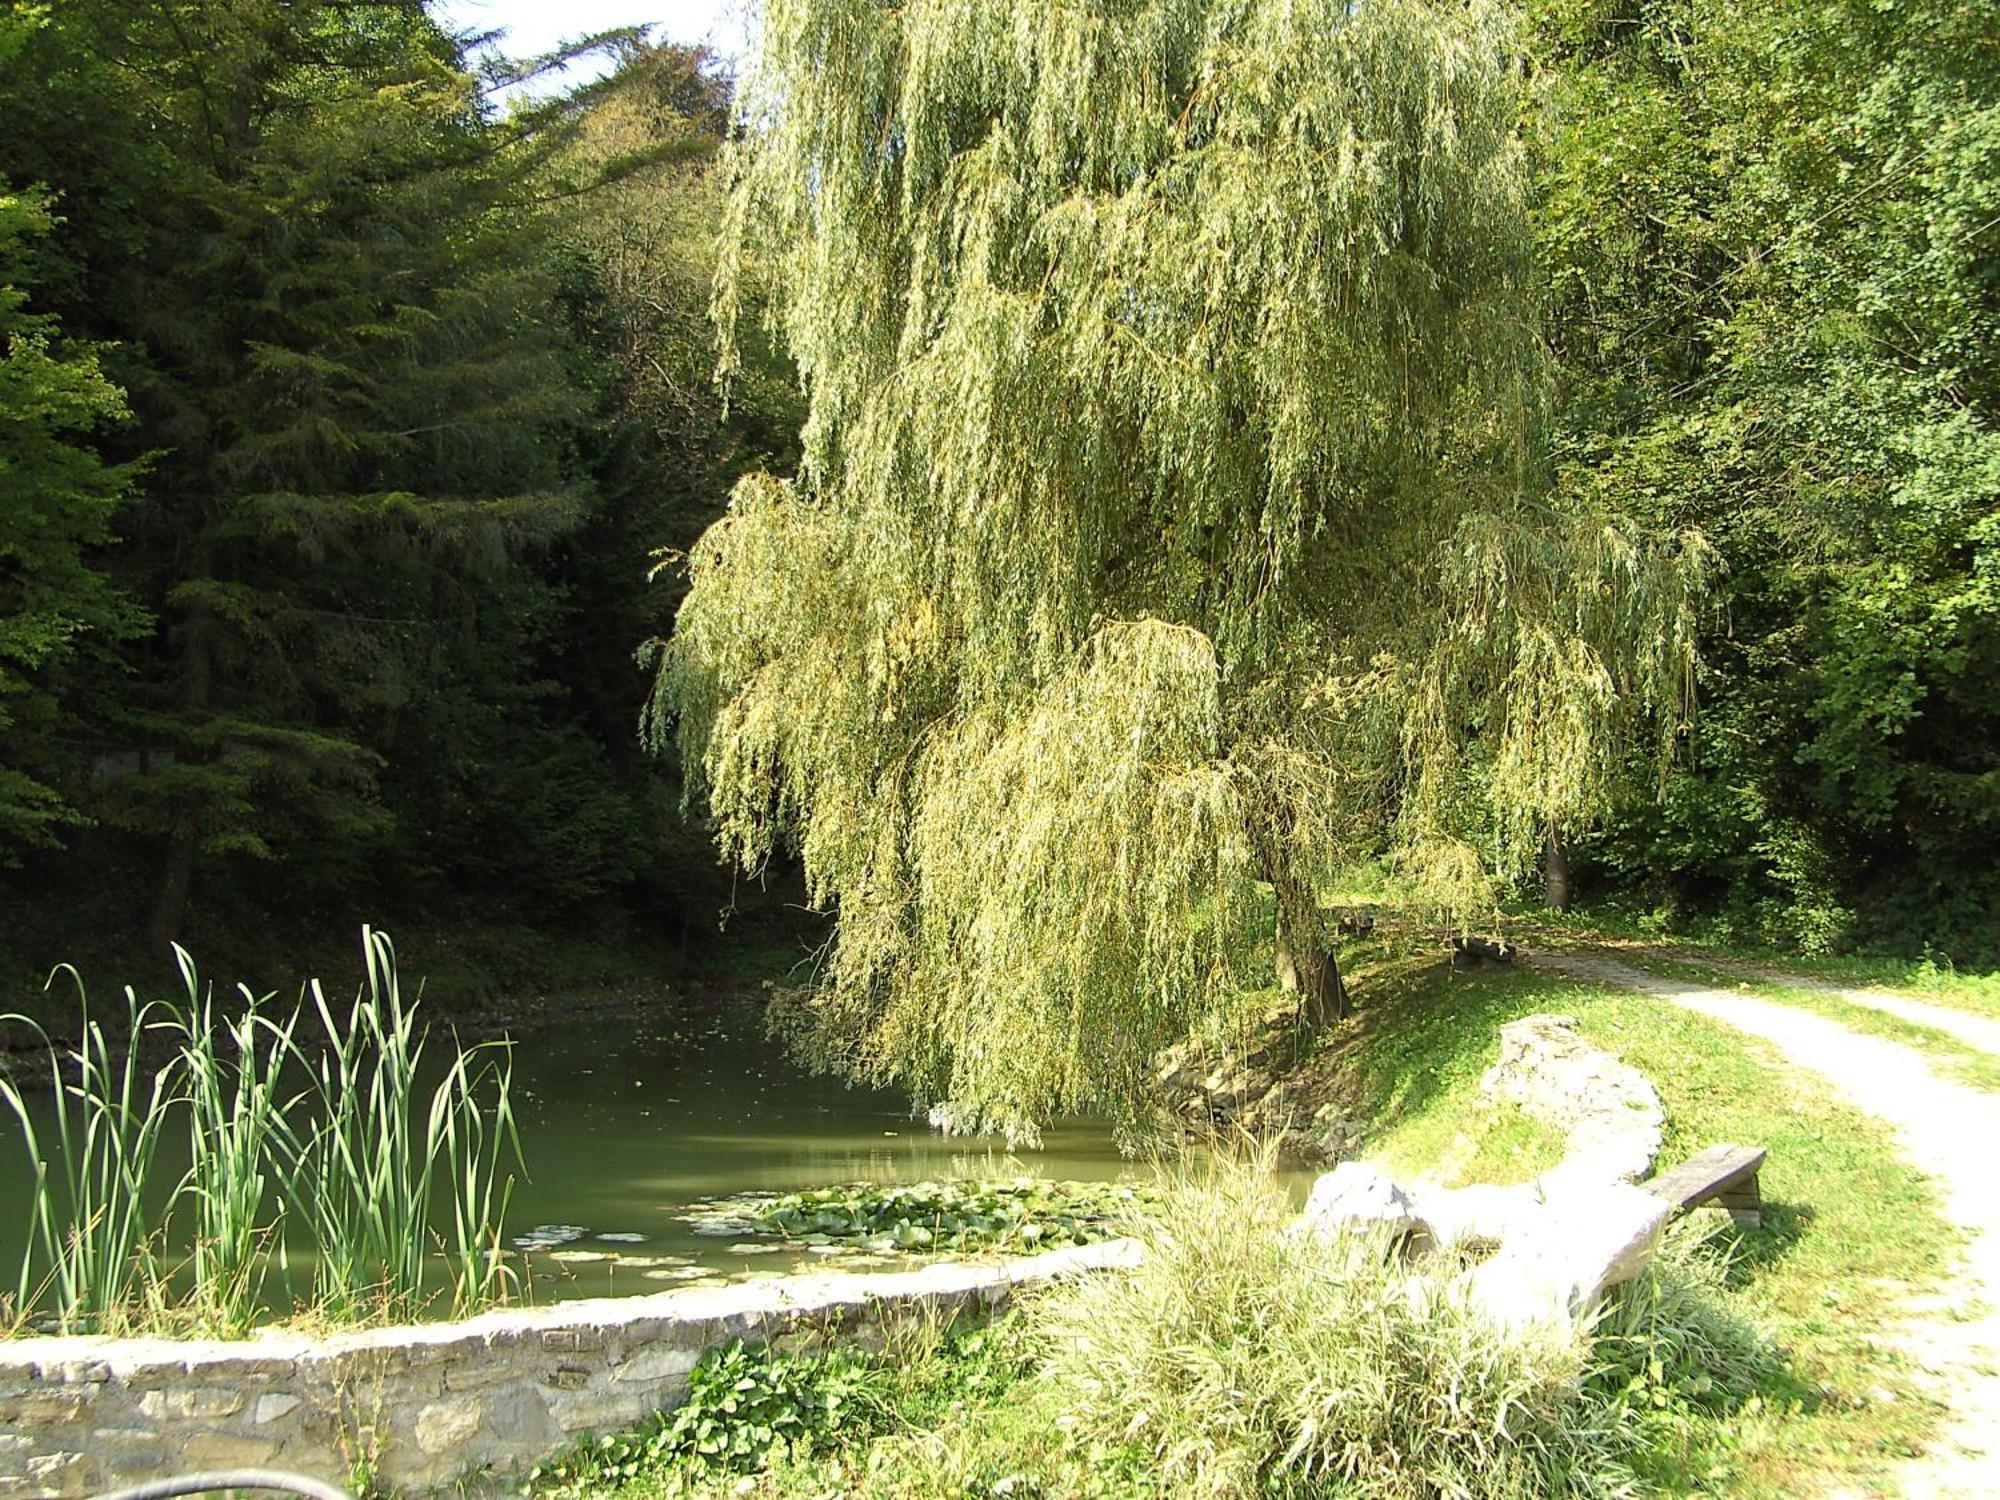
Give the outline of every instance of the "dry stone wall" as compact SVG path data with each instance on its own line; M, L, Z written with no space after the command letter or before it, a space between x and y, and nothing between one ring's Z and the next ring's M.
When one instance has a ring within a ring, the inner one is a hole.
M780 1343L828 1333L863 1336L903 1312L991 1308L1021 1284L1137 1262L1137 1245L1117 1241L1001 1261L934 1265L909 1273L802 1275L724 1287L493 1312L467 1321L310 1338L275 1332L236 1342L69 1337L33 1338L0 1344L0 1497L76 1497L122 1483L227 1466L281 1467L339 1483L365 1471L387 1486L419 1490L457 1481L500 1483L588 1432L627 1428L676 1403L704 1350L736 1340Z

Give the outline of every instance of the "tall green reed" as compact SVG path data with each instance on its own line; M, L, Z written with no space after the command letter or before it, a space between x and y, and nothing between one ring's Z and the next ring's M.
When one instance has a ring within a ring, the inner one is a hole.
M281 1230L289 1221L309 1251L311 1285L293 1307L338 1320L418 1315L440 1279L460 1314L505 1297L514 1288L501 1231L521 1150L512 1108L510 1057L504 1044L453 1045L435 1087L421 1086L427 1037L403 999L388 935L363 929L366 980L351 1006L337 1010L316 980L307 989L324 1035L310 1038L301 1028L304 999L287 1014L240 986L241 1005L223 1011L186 953L176 947L186 1002L141 1002L127 989L129 1033L122 1055L84 1005L80 1045L62 1052L30 1017L0 1017L35 1028L47 1051L54 1106L38 1110L22 1087L0 1073L0 1098L16 1117L34 1176L28 1228L12 1308L72 1332L175 1325L238 1332L268 1313L272 1266L289 1273ZM187 1168L171 1178L159 1154L178 1112L186 1127ZM148 1071L138 1042L152 1032L168 1045L167 1060ZM161 1259L163 1242L186 1244L185 1262L171 1269Z
M0 1015L0 1024L26 1024L44 1039L52 1100L46 1140L24 1092L12 1079L0 1074L0 1096L19 1123L34 1182L14 1305L18 1316L38 1307L67 1331L107 1331L119 1327L156 1299L161 1280L156 1231L177 1190L155 1191L159 1150L181 1093L184 1060L175 1056L150 1071L141 1061L141 1038L172 1010L161 1002L140 1002L130 987L125 991L127 1034L122 1054L116 1054L102 1022L92 1014L81 975L65 965L50 976L66 973L75 986L81 1013L78 1044L60 1050L31 1017Z
M170 1019L184 1067L189 1167L174 1197L191 1221L189 1311L218 1331L237 1332L251 1325L266 1306L264 1290L274 1258L283 1266L283 1201L275 1195L274 1161L296 1159L296 1097L282 1094L287 1063L294 1056L297 1009L281 1020L264 1013L272 995L258 996L239 985L243 1005L233 1016L218 1013L212 988L203 988L191 956L176 944L174 951L187 994L187 1005Z
M514 1180L507 1161L520 1162L522 1154L511 1105L511 1058L482 1057L476 1070L470 1064L475 1055L492 1052L497 1044L485 1044L468 1052L462 1048L451 1065L451 1073L433 1097L428 1136L442 1169L450 1207L450 1235L442 1250L451 1279L454 1312L462 1314L510 1296L518 1279L506 1260L502 1232ZM477 1098L482 1076L490 1080L496 1093L491 1111L478 1107Z
M410 1315L422 1302L434 1198L441 1178L449 1199L451 1238L444 1247L456 1305L463 1309L502 1294L510 1286L499 1237L509 1189L501 1182L507 1146L520 1158L511 1104L511 1062L496 1044L457 1049L420 1122L418 1076L427 1044L402 998L392 942L386 934L364 929L365 985L344 1014L332 1007L317 980L309 990L326 1035L313 1075L320 1118L293 1166L290 1195L308 1217L317 1251L313 1296L316 1304L338 1317L372 1302L393 1315ZM481 1085L493 1084L492 1105L481 1103Z

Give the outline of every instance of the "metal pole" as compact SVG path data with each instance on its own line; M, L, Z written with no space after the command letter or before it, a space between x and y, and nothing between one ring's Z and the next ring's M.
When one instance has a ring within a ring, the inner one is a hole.
M347 1491L301 1475L269 1470L244 1469L206 1472L150 1482L98 1495L94 1500L169 1500L174 1497L232 1490L275 1492L302 1497L306 1500L353 1500Z

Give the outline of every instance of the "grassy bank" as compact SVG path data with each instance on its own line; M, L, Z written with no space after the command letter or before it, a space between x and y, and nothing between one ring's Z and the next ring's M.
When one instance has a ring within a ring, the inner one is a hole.
M1368 1123L1367 1149L1405 1169L1433 1163L1458 1180L1522 1179L1551 1162L1561 1146L1545 1129L1485 1102L1477 1080L1497 1054L1497 1027L1522 1014L1557 1009L1654 1078L1668 1107L1668 1161L1722 1140L1767 1146L1765 1227L1679 1235L1663 1275L1609 1316L1593 1348L1541 1352L1535 1376L1512 1397L1546 1423L1452 1479L1471 1449L1431 1452L1424 1469L1408 1428L1438 1424L1435 1402L1471 1399L1464 1369L1386 1357L1398 1340L1345 1305L1332 1317L1320 1282L1356 1274L1322 1267L1298 1285L1271 1248L1283 1209L1239 1186L1232 1201L1169 1208L1165 1278L1094 1293L1104 1304L1088 1314L1076 1297L1031 1306L986 1337L972 1363L948 1340L869 1368L859 1415L773 1457L721 1467L668 1442L594 1469L585 1455L552 1482L561 1493L643 1500L707 1497L1144 1496L1159 1494L1581 1494L1626 1481L1639 1493L1782 1497L1872 1483L1926 1440L1939 1413L1913 1390L1905 1358L1887 1344L1907 1299L1946 1272L1954 1241L1927 1182L1900 1163L1887 1131L1749 1042L1707 1021L1639 997L1509 967L1458 974L1381 938L1352 952L1361 1012L1304 1061ZM1275 1371L1278 1389L1339 1389L1343 1415L1292 1402L1262 1382ZM1332 1424L1359 1467L1344 1476L1314 1459ZM1432 1326L1419 1342L1466 1355L1461 1330ZM1472 1362L1493 1376L1517 1351Z
M1724 1468L1730 1494L1774 1497L1810 1493L1833 1480L1862 1481L1912 1452L1936 1424L1937 1412L1911 1390L1906 1358L1885 1344L1903 1304L1946 1272L1955 1238L1927 1181L1903 1163L1888 1128L1843 1103L1816 1081L1784 1066L1767 1047L1708 1021L1639 996L1524 970L1492 969L1461 975L1389 960L1376 971L1359 1027L1328 1042L1349 1054L1374 1142L1390 1147L1416 1132L1437 1139L1480 1129L1488 1114L1476 1080L1497 1055L1497 1026L1544 1009L1577 1015L1586 1036L1621 1055L1654 1081L1667 1108L1666 1162L1720 1141L1763 1145L1771 1153L1761 1181L1768 1208L1764 1229L1721 1233L1735 1260L1726 1291L1728 1308L1767 1330L1786 1355L1787 1369L1754 1408L1688 1430L1688 1475Z

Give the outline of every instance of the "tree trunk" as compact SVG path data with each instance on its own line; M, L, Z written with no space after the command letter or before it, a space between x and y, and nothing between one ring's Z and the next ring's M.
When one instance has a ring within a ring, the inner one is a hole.
M147 927L147 940L150 947L157 951L179 940L190 896L197 839L192 829L177 827L170 836L155 905Z
M172 814L160 886L147 927L147 943L156 950L175 942L181 936L192 891L192 881L199 838L197 815L191 810L179 810ZM183 705L192 718L211 707L212 691L214 617L205 606L197 604L190 609L186 629L184 660Z
M1341 977L1336 956L1324 945L1315 909L1303 904L1304 896L1281 880L1273 882L1278 895L1274 939L1274 969L1281 990L1298 995L1299 1019L1308 1030L1318 1030L1351 1014L1350 1000Z
M1548 832L1545 848L1544 873L1545 905L1559 912L1568 912L1572 904L1572 887L1569 860L1566 842L1558 826L1551 822Z
M1339 971L1337 958L1332 952L1314 947L1308 961L1299 965L1300 1016L1308 1030L1319 1031L1337 1020L1347 1019L1351 1014L1351 1003Z
M1275 924L1274 945L1274 966L1277 983L1283 992L1294 993L1299 990L1299 970L1293 954L1289 926L1281 911Z

